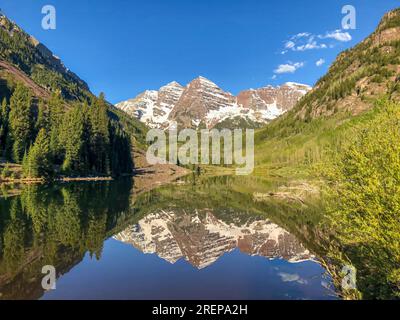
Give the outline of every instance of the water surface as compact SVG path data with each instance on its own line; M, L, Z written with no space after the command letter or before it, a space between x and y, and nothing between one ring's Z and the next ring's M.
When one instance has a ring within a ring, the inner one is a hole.
M217 177L203 179L195 176L146 192L134 191L134 181L127 179L112 182L80 183L25 187L20 194L0 199L0 298L5 299L335 299L331 280L321 265L314 249L312 238L305 227L315 215L299 215L301 204L295 203L285 207L275 201L260 201L257 191L273 187L273 183L251 178ZM41 285L43 275L40 269L45 265L54 265L57 271L56 290L44 291Z

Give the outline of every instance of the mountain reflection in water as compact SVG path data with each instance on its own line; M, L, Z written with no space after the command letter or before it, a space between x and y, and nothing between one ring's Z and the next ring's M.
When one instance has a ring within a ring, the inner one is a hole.
M177 183L139 192L134 187L131 178L108 182L55 184L47 186L26 186L19 190L11 190L12 196L0 198L0 299L228 299L333 299L330 278L309 249L313 242L311 235L301 220L307 217L298 214L290 216L273 203L267 204L253 199L254 188L265 189L264 181L255 181L250 178L218 177L200 179L191 176ZM43 265L53 265L57 271L57 290L46 291L41 287Z
M291 262L297 262L312 258L308 250L303 247L295 237L277 225L267 220L258 220L240 225L228 224L216 218L210 209L203 212L196 212L192 214L179 214L163 211L147 215L135 225L129 227L114 237L115 239L132 245L144 253L155 253L161 258L171 263L183 258L198 269L204 268L212 264L225 253L237 248L243 253L271 258L282 258Z

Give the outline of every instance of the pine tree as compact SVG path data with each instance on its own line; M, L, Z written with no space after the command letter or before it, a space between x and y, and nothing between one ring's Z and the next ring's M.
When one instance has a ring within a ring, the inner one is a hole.
M38 132L43 128L46 132L50 132L51 125L50 120L50 109L48 105L43 102L45 101L41 100L39 101L38 110L38 114L35 126L36 132Z
M88 159L87 150L88 149L87 144L88 122L84 112L85 107L77 104L70 111L65 114L61 130L60 140L65 150L65 156L62 167L63 171L70 173L85 173L87 170Z
M24 157L23 165L24 175L30 178L41 178L50 179L53 175L53 166L51 160L51 156L49 138L44 128L42 128L39 132L36 139L34 145L30 149L28 155Z
M20 162L25 151L29 149L33 136L33 131L32 127L33 117L31 105L32 103L32 97L28 89L20 84L18 84L10 100L10 109L9 118L10 132L12 140L12 157L15 162Z
M6 148L6 144L8 132L9 112L9 106L7 102L6 98L4 98L1 105L0 114L0 150L5 150Z
M64 149L62 144L60 140L61 129L63 121L64 114L63 107L63 102L60 91L57 91L52 94L51 98L48 103L49 116L50 128L50 147L54 161L58 164L62 163L64 156Z
M123 173L131 173L133 168L132 166L133 164L131 153L131 146L129 137L118 123L111 121L110 128L110 161L111 171L113 175L119 175Z
M90 139L90 163L95 172L108 174L109 172L110 163L109 156L109 145L110 141L109 132L109 121L107 113L107 107L103 93L102 92L89 109L90 110L89 115L91 132Z

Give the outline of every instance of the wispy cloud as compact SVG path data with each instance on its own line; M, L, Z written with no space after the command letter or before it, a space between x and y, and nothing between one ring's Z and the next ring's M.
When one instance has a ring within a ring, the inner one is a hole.
M326 49L327 47L327 45L325 44L319 44L315 41L312 41L308 43L303 45L297 46L295 49L295 51L302 51L318 49Z
M338 29L331 32L328 32L324 35L319 35L318 37L321 39L334 39L341 42L347 42L352 40L352 36L349 33L349 32Z
M303 32L292 36L291 39L293 40L297 39L311 36L311 33L307 32Z
M316 66L320 67L321 66L325 63L325 60L322 58L317 61L316 62Z
M324 34L312 34L308 32L302 32L292 36L288 40L284 42L284 48L281 52L281 54L285 54L290 51L300 51L315 50L331 48L335 47L335 42L347 42L352 40L352 37L349 32L338 29L339 30L329 31Z
M285 44L285 48L287 49L291 49L295 47L295 43L292 41L287 41Z
M303 67L304 66L304 62L294 62L294 63L289 61L288 63L279 65L274 71L275 75L276 74L293 73L297 71L298 69Z

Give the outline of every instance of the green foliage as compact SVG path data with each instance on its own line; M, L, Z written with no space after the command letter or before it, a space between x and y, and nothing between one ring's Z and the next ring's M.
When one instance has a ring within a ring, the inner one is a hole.
M132 140L132 145L136 148L144 150L147 148L146 136L148 129L145 124L144 124L138 120L133 118L121 110L114 107L110 107L108 111L108 115L111 120L111 123L117 123L120 127Z
M132 148L130 142L130 138L119 123L115 121L111 121L110 126L110 145L109 149L110 169L115 175L119 175L124 173L128 173L132 172L133 168L133 164L131 152L132 152Z
M11 173L9 167L9 166L10 165L6 164L3 169L1 173L2 180L3 179L9 178Z
M6 98L4 98L1 105L0 114L0 152L5 150L7 137L8 133L9 111L9 106L7 102Z
M25 177L32 178L38 178L42 177L46 179L50 179L53 175L53 166L51 160L50 146L49 139L45 130L42 128L39 132L36 138L34 145L31 147L27 156L24 156L23 167L23 172Z
M108 149L110 141L109 132L109 121L107 113L107 106L104 98L104 94L100 94L100 98L96 99L89 110L89 116L91 133L90 138L90 153L91 157L90 161L92 164L94 171L99 172L107 172L109 169L109 151Z
M62 167L64 172L71 173L75 172L79 173L83 173L87 170L88 160L88 142L86 138L89 128L89 124L87 114L87 105L80 106L77 103L71 110L66 113L63 120L60 139L65 151L65 158Z
M358 270L360 290L368 297L383 298L390 298L399 297L400 287L400 142L400 105L382 101L379 106L380 112L375 118L364 127L356 137L337 157L333 163L333 167L329 177L332 182L330 191L333 199L330 213L332 224L336 231L338 238Z
M129 199L132 186L132 179L121 179L115 182L105 182L93 184L74 183L61 185L26 185L19 196L0 199L0 279L7 277L7 283L2 285L2 299L37 299L44 293L41 284L42 277L41 270L43 265L47 264L54 265L60 274L67 272L83 258L86 252L100 258L104 240L121 231L131 224L135 215L130 215L129 207L130 203Z
M3 16L1 18L2 25L0 28L0 58L12 64L17 66L37 83L42 86L54 92L59 91L66 100L87 100L92 96L85 82L80 79L61 64L44 45L40 44L30 36L9 20Z
M12 141L12 157L14 161L18 163L22 160L22 156L27 152L33 139L33 126L32 97L30 91L24 86L19 84L16 88L10 100L9 126L10 128L10 137Z
M391 14L391 18L390 19L386 19L383 21L382 22L379 27L379 31L383 31L383 30L391 28L400 27L400 9L395 9L389 14Z
M0 140L2 144L1 149L9 159L19 163L23 161L23 170L25 177L50 179L55 172L73 175L86 175L90 174L103 175L118 175L132 172L131 142L122 125L110 116L108 106L102 94L99 98L92 98L92 104L76 102L71 107L67 106L59 91L54 92L48 101L42 100L35 104L28 89L22 85L18 84L10 99L10 108L4 99L0 112Z
M145 138L147 127L114 108L104 99L104 95L97 98L90 92L87 84L70 71L45 47L4 16L0 16L0 59L5 61L24 72L28 77L51 93L50 100L46 97L32 97L28 89L12 77L0 72L0 99L7 98L9 105L4 99L0 113L0 154L18 163L22 161L24 154L28 155L31 146L40 130L44 129L49 136L50 158L57 172L64 168L64 173L73 174L85 174L116 175L132 172L131 144L143 149L146 145ZM82 112L70 111L79 105ZM73 147L72 137L78 139Z
M63 120L65 111L63 107L64 101L62 100L60 92L56 92L52 94L52 95L48 103L49 114L47 114L50 118L44 122L50 122L50 147L52 154L53 159L56 164L62 164L64 155L62 142L61 141L61 133Z
M68 77L54 70L50 70L43 65L34 65L32 69L31 78L38 84L46 88L52 92L59 92L64 99L69 100L86 100L90 98L90 96L87 91L83 89L77 82L73 81Z

